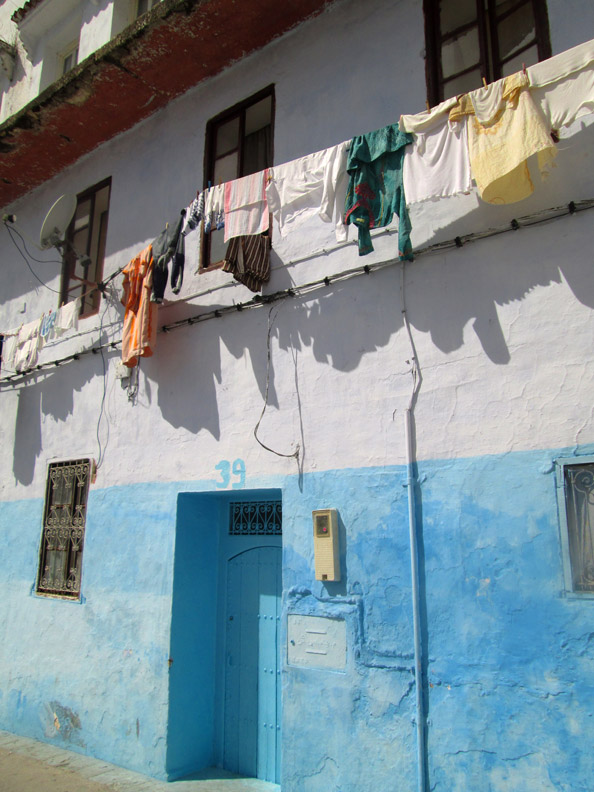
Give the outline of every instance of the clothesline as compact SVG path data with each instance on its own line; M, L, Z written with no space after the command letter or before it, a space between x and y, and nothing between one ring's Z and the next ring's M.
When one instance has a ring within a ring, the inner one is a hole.
M335 282L369 274L401 263L400 256L373 264L361 266L329 275L311 282L263 296L257 295L249 301L209 311L162 326L159 332L169 332L209 320L256 308L285 299L312 293ZM553 207L512 220L509 224L495 228L456 237L452 239L420 248L415 253L416 258L426 255L462 247L466 244L511 232L558 220L583 211L594 209L594 198L569 203L567 206ZM121 339L96 345L69 355L39 364L32 369L0 378L0 385L15 385L43 371L51 370L78 360L85 356L99 354L105 351L115 351L121 343Z
M200 227L205 231L224 228L225 242L230 242L221 268L256 293L270 277L268 227L271 212L282 236L314 215L334 225L338 243L345 240L349 223L357 227L359 256L373 252L371 229L388 226L394 217L398 217L398 249L401 259L412 259L408 203L472 191L475 182L480 197L489 204L509 204L527 198L534 189L527 162L535 154L543 177L557 152L558 135L553 124L565 125L594 110L594 40L481 89L454 98L415 116L402 116L399 125L392 124L299 159L203 190L159 239L132 260L124 272L126 285L142 279L152 286L153 302L162 302L168 274L168 261L173 261L171 286L177 295L183 278L185 234ZM136 297L126 290L122 358L125 365L135 366L139 356L152 356L156 337L156 313L143 288ZM175 227L166 251L158 242Z

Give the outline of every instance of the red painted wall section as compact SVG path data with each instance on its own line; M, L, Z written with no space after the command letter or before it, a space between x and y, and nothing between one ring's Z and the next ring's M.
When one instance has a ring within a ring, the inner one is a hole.
M34 100L0 126L0 207L5 206L56 174L99 145L129 128L196 84L215 75L233 62L262 47L309 17L321 12L330 0L254 0L239 3L235 0L164 0L146 19L142 18L47 89Z

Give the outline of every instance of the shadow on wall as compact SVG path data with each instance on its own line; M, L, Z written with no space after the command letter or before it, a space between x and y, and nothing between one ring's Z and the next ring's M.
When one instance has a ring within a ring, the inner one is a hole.
M535 289L566 280L579 301L594 308L594 284L582 251L589 249L587 215L577 215L555 223L474 242L444 255L424 256L406 267L406 289L407 311L413 330L429 334L436 347L446 354L462 348L466 326L471 325L487 357L498 366L510 362L510 352L498 315L498 307L521 301ZM158 401L163 417L174 427L182 426L194 433L206 428L217 440L220 435L220 414L216 406L217 386L222 386L222 360L223 348L252 371L263 399L267 388L267 363L268 305L259 309L231 315L159 336L159 353L142 365L148 377L158 382ZM355 372L364 356L386 346L402 326L399 268L392 268L329 286L305 298L297 296L273 305L275 320L270 333L280 349L292 352L295 364L298 353L310 346L316 361L343 372ZM268 292L285 289L292 285L289 268L275 268ZM278 407L273 357L271 361L268 386L268 405ZM198 313L196 306L182 305L175 316L175 320ZM440 235L450 239L458 232L455 224L440 231ZM476 227L484 227L484 208L476 209ZM243 416L242 403L224 407L237 412L238 421ZM472 214L464 220L472 226Z
M269 310L274 320L270 333L276 347L291 354L295 370L294 392L299 406L298 354L309 348L317 362L342 372L356 372L364 356L386 347L403 327L399 266L334 284L303 297L299 296L260 309L245 311L159 335L156 356L142 361L148 400L152 399L150 382L157 384L157 400L162 416L172 427L182 427L194 434L206 429L216 440L221 436L221 407L217 402L218 392L228 387L235 397L225 403L226 418L232 411L239 422L245 419L245 405L235 383L223 383L223 362L226 352L253 375L263 400L267 392L269 408L279 408L274 354L269 363L267 346ZM473 329L486 357L496 365L507 365L511 355L498 315L498 307L521 301L534 289L566 281L580 303L594 308L594 282L583 252L589 249L589 220L584 213L557 222L466 244L463 248L419 258L406 266L406 308L413 331L429 334L436 347L447 354L462 348L468 327ZM31 426L31 415L44 414L63 422L73 411L73 392L103 371L101 359L70 367L67 389L62 378L45 372L19 396L14 463L15 478L23 484L31 483L35 461L41 449L41 428ZM562 187L539 185L533 199L508 207L481 206L438 230L434 239L452 239L461 232L485 228L488 221L497 226L543 205L562 204L567 196L562 191L575 190L576 199L588 192L584 174L573 183L565 173ZM292 267L285 267L273 249L272 254L273 275L264 293L272 293L294 286ZM201 308L181 302L168 307L166 323L197 315ZM336 256L336 270L365 264L352 246ZM571 146L594 138L594 125L571 138ZM249 300L251 296L246 290L237 299ZM18 442L31 433L31 442ZM208 311L227 306L209 305Z
M74 392L80 392L92 379L103 377L103 367L100 355L91 355L67 366L68 376L64 377L62 369L41 371L37 376L37 381L31 379L23 382L18 393L18 402L15 426L15 433L13 457L13 471L16 481L25 486L33 482L36 462L43 448L41 427L44 416L52 416L56 422L65 422L74 410ZM106 356L106 366L108 361L114 354Z

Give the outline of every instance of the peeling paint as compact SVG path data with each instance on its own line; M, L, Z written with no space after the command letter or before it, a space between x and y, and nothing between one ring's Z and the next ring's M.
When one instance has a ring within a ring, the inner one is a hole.
M266 44L309 17L322 11L329 0L302 0L298 3L279 3L275 0L257 0L239 14L233 0L165 0L49 87L27 105L0 125L0 151L3 155L3 179L0 185L0 208L53 176L102 143L131 127L204 79L212 77L234 62ZM71 141L70 147L59 149L55 140L65 134ZM220 46L217 38L224 35L224 46Z

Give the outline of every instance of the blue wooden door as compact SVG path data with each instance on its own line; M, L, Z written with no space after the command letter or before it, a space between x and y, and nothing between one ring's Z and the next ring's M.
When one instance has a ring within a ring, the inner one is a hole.
M226 648L224 723L224 767L230 771L279 784L280 768L280 668L279 645L281 582L281 547L266 546L249 549L229 559L227 566Z

